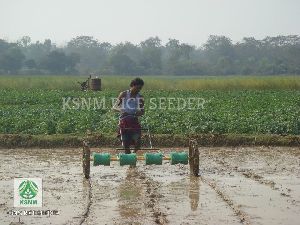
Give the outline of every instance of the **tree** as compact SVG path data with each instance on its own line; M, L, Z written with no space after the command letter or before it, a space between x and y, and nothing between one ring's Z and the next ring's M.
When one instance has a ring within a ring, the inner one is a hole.
M150 38L140 43L141 49L141 57L139 62L144 71L145 74L161 74L162 61L161 58L162 53L161 52L161 40L157 37L150 37Z
M68 41L67 47L72 48L92 48L100 46L98 40L96 40L91 36L76 36L78 37L74 38L69 42Z
M24 64L28 69L33 69L37 67L37 65L35 61L36 60L30 59L29 59L25 61Z
M75 69L76 65L80 62L80 54L76 53L71 53L71 54L67 56L66 65L66 71L68 74L72 74L77 73L77 70Z
M199 74L201 72L197 72L197 67L199 70L199 67L200 63L193 59L192 58L192 54L195 50L195 47L188 44L183 43L181 44L178 40L174 39L169 39L169 41L166 45L165 52L164 65L165 63L165 73L179 75L189 75L197 73Z
M18 42L17 40L18 45L22 47L26 47L25 48L29 46L31 42L31 38L28 36L23 36Z
M76 53L80 55L80 61L78 65L79 71L81 73L97 73L101 71L101 69L104 69L105 65L106 64L108 60L108 56L111 49L111 44L106 42L101 43L97 40L95 39L91 36L79 36L75 38L74 38L69 42L68 43L66 48L64 49L67 54L70 53Z
M22 51L26 58L26 59L30 60L30 59L34 60L37 65L37 66L43 63L42 60L44 60L50 52L56 49L56 46L52 43L50 39L45 39L43 43L42 43L38 41L34 43L26 42L28 44L24 44L24 36L21 40L22 43L20 47Z
M25 57L21 50L15 45L11 47L10 47L3 52L0 56L0 69L1 69L7 73L10 74L17 73L18 70L22 67Z
M138 74L142 72L143 74L143 68L140 67L138 63L141 57L141 52L139 48L135 45L129 42L124 42L126 43L121 43L117 45L112 48L107 63L106 67L111 68L111 73L121 75Z
M76 72L75 68L76 64L80 61L79 55L75 53L72 54L68 56L63 52L61 51L51 51L44 59L41 65L42 68L47 70L53 74L67 74L71 72Z
M126 55L124 54L114 54L110 59L110 63L113 68L114 74L123 75L137 74L136 73L136 63Z
M239 74L243 75L254 74L300 74L300 36L296 35L269 37L259 40L252 37L245 37L239 42L233 44L229 37L221 36L211 35L204 45L197 47L189 44L183 43L176 39L171 39L163 46L159 37L151 37L141 42L137 45L129 42L121 43L113 45L107 42L101 42L91 36L79 36L70 40L66 46L59 48L49 39L32 43L30 37L26 36L22 37L17 43L13 43L0 39L0 73L3 74L43 74L85 74L89 73L138 75L151 74L188 75L218 75Z

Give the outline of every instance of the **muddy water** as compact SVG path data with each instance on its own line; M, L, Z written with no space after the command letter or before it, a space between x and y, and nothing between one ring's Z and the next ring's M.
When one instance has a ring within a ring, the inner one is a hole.
M164 162L162 166L147 166L141 161L133 168L119 166L117 162L112 162L111 166L91 167L91 178L89 182L82 177L81 154L81 149L0 149L0 224L129 224L271 224L298 224L300 217L300 148L275 148L249 147L247 148L200 148L200 171L201 177L190 177L188 165L179 165L171 166L168 162ZM43 181L43 210L58 210L60 215L46 216L13 216L6 213L10 210L22 210L26 208L13 208L13 181L14 177L41 177Z

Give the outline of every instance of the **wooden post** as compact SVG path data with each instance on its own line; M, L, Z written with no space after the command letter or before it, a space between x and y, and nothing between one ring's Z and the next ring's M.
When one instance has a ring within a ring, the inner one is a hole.
M190 139L189 142L189 159L190 169L190 173L195 176L199 176L199 151L197 141L194 139Z
M83 173L86 179L89 179L90 175L90 148L87 141L83 141L83 156L82 161L83 169Z

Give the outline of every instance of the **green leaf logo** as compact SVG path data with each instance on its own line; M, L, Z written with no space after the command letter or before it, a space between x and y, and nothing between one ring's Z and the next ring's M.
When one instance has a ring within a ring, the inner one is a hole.
M37 195L38 191L38 187L33 181L29 180L26 180L20 183L18 190L19 190L19 194L22 198L27 199L31 199L35 197Z

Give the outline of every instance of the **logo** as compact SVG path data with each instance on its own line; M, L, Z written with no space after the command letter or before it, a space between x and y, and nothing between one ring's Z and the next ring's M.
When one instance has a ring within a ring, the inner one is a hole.
M26 199L30 199L34 198L37 194L38 192L38 186L34 182L30 180L26 180L21 183L18 190L19 190L19 194L22 198Z
M14 181L14 207L42 207L42 179L40 178L15 178Z

